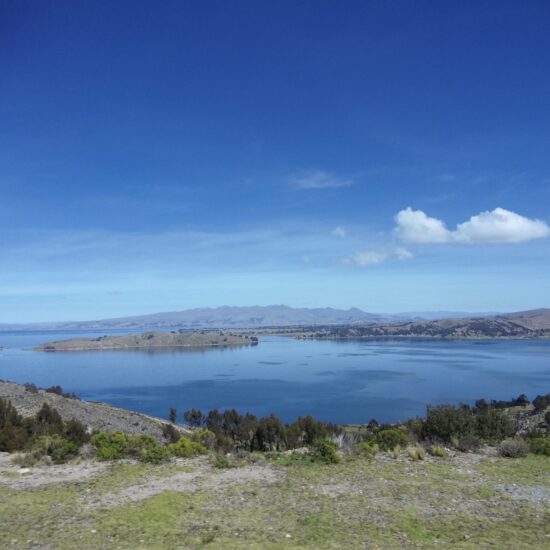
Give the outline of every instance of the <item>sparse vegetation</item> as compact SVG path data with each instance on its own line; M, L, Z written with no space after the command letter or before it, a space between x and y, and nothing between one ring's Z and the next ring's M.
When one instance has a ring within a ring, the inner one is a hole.
M511 458L519 458L527 456L529 452L529 446L524 439L518 438L511 438L503 441L499 444L498 449L500 456Z
M407 450L408 457L412 459L410 460L417 461L422 461L425 459L425 455L426 453L424 448L422 447L417 446L415 447L409 447Z
M534 413L531 406L523 414L536 420L529 434L503 438L507 409L491 406L437 408L430 420L418 418L393 427L372 422L365 426L340 428L304 417L286 426L273 415L261 419L234 411L200 414L205 420L187 436L170 423L159 439L144 435L130 435L123 432L95 432L90 443L84 425L63 421L52 406L43 408L31 419L23 419L8 402L0 402L0 444L23 448L24 454L14 454L14 462L23 467L61 463L83 454L104 463L124 458L134 461L114 462L94 481L79 480L86 490L67 485L27 492L5 488L7 476L0 471L0 512L4 521L0 531L0 542L16 540L15 529L23 529L14 509L27 519L23 528L47 547L202 547L277 547L281 539L290 547L337 547L343 539L349 548L364 547L365 540L384 548L412 543L427 548L453 545L462 540L465 548L500 546L522 537L516 548L544 547L549 516L542 504L549 478L550 439L542 412ZM484 449L474 455L460 453L501 438L498 458ZM285 482L245 481L258 468L258 481L269 475ZM375 522L364 522L364 513L384 521L384 530L374 528ZM192 457L201 474L192 473L182 461ZM444 442L455 449L449 454L439 442L443 433L450 440ZM47 529L48 522L63 522L64 530ZM92 525L89 534L82 534L81 524ZM126 494L141 500L133 504L124 500ZM104 511L87 499L111 508ZM295 520L289 520L289 511L297 512ZM436 521L431 510L440 509ZM379 447L387 452L377 457ZM75 468L79 458L67 467Z
M442 447L440 446L429 446L428 448L428 452L431 456L441 458L446 458L448 455L447 451Z
M322 462L334 464L340 462L340 456L338 455L337 448L336 444L329 440L324 438L321 438L314 441L313 446L313 456L318 460Z
M379 450L378 444L371 442L360 442L358 445L358 449L360 453L367 459L371 460L375 457Z
M377 432L375 438L377 443L382 450L388 451L393 449L397 446L403 447L409 444L409 439L404 431L397 427L386 427Z

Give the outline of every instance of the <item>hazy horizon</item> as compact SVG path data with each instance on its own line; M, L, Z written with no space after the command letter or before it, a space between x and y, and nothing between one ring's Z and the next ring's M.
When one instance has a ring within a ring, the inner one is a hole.
M95 318L83 316L84 317L70 319L66 318L52 319L46 319L35 321L5 322L0 322L0 326L44 324L105 321L137 317L143 317L197 310L216 310L224 308L267 308L286 307L297 310L304 309L310 310L321 309L331 309L341 311L348 311L356 309L368 314L394 316L412 316L425 314L427 320L440 313L442 316L451 315L467 316L470 315L495 315L525 311L529 311L525 309L510 311L476 311L454 310L445 309L439 310L392 311L376 311L353 306L348 308L339 308L331 306L308 307L290 306L287 304L252 304L248 306L225 304L217 306L209 306L193 308L174 309L163 311L150 311L138 313L134 315L115 315L107 317L99 317ZM543 306L533 309L548 309Z

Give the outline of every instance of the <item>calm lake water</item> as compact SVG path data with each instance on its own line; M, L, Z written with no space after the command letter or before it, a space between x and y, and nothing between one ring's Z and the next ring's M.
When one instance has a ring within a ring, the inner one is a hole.
M43 387L60 384L66 391L73 391L83 399L107 402L113 405L166 418L169 407L176 407L180 414L186 409L194 407L202 410L231 408L263 415L273 412L287 422L307 413L327 421L356 423L365 422L374 417L381 421L394 421L424 414L426 404L472 402L481 397L488 399L506 399L525 393L532 399L536 394L550 392L550 341L505 340L461 341L386 340L337 342L333 341L299 341L281 337L263 337L258 346L198 351L138 351L51 353L25 351L31 346L48 341L84 335L92 337L104 334L88 331L70 332L38 332L0 333L0 379L22 383L31 382Z

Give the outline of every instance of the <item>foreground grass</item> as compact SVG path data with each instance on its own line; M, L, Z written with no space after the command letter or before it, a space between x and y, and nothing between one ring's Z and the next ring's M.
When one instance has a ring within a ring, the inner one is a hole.
M214 485L206 483L215 473L205 460L182 466L172 464L156 466L133 464L114 464L95 479L78 484L50 485L37 489L15 489L0 485L0 547L5 548L200 548L319 548L500 548L529 549L550 547L550 508L545 496L550 494L550 459L530 456L524 459L483 458L474 460L443 459L420 462L379 458L371 462L361 458L346 459L334 465L274 460L269 466L280 474L274 484L252 481ZM199 469L205 482L197 484L193 491L177 492L168 490L133 503L116 502L117 495L126 488L169 478L182 471L190 472ZM111 495L115 505L109 508L89 506L89 497ZM514 484L519 493L510 496L502 487Z

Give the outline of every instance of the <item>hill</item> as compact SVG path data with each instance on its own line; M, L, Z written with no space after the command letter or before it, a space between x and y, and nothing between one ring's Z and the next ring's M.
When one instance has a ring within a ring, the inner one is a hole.
M402 323L361 326L324 327L322 330L318 329L303 333L302 336L307 337L358 338L367 337L423 337L446 338L550 338L550 309L538 309L502 315L481 317L453 318L425 321L415 321Z
M246 335L239 335L222 332L145 332L147 333L118 336L103 336L96 338L77 338L59 341L48 342L35 347L35 351L53 352L58 351L80 351L138 349L167 348L200 348L251 345L257 344L257 338Z
M0 324L0 331L15 330L79 330L181 328L195 329L208 328L257 328L291 326L378 324L403 322L419 319L425 320L452 316L458 318L472 315L458 312L415 312L400 314L377 314L366 312L358 308L351 308L346 310L331 308L294 308L284 305L271 305L269 306L248 306L242 307L224 306L213 308L201 308L98 320L17 324Z
M169 423L164 420L139 413L117 408L106 404L80 400L76 398L64 396L37 388L32 385L22 385L10 382L0 381L0 399L8 399L23 417L32 417L45 403L57 410L65 421L75 418L83 423L90 431L105 431L112 432L118 430L137 435L144 434L150 435L159 441L163 440L163 427ZM179 431L187 431L182 426L178 426Z
M24 324L26 325L8 324L0 325L0 330L42 330L117 329L152 328L245 328L344 324L367 323L381 323L406 320L412 317L371 314L356 308L345 310L330 308L294 308L283 305L241 307L223 306L215 308L201 308L99 320Z

